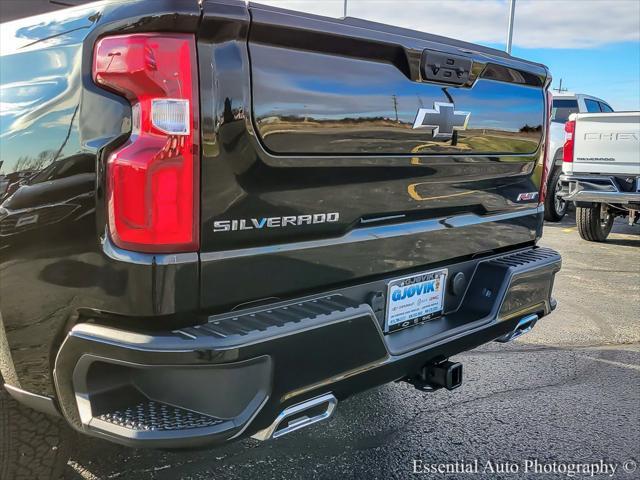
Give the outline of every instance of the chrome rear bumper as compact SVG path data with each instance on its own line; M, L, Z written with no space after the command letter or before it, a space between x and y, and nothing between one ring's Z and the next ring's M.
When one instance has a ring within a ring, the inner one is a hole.
M621 190L618 185L615 178L611 176L589 175L561 175L560 180L562 184L562 189L558 195L566 201L600 203L626 204L635 203L640 203L640 192L626 191ZM638 180L636 180L636 185L638 184Z

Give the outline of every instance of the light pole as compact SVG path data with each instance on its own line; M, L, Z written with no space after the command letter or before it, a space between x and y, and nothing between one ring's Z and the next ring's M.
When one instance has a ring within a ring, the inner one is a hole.
M343 17L345 17L346 19L347 13L347 0L344 0L343 7Z
M514 22L515 8L516 0L510 0L509 20L507 38L506 52L511 55L512 44L513 30ZM346 10L346 0L345 1L345 12Z

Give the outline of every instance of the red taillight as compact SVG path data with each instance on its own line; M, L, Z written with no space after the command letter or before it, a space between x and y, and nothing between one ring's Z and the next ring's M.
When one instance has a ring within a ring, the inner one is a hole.
M574 152L574 142L575 124L575 120L571 120L565 123L565 141L563 147L563 162L573 162Z
M193 251L198 249L199 138L198 129L199 107L197 93L195 38L189 34L153 34L112 35L96 42L92 76L97 84L126 97L132 105L132 133L127 142L111 154L107 161L107 203L109 232L115 244L124 249L147 252L170 252Z
M545 200L547 191L547 180L551 167L550 163L552 159L550 155L550 129L551 117L553 98L551 93L547 90L546 95L546 106L545 129L545 140L544 151L542 159L542 167L538 199L539 206L543 204Z

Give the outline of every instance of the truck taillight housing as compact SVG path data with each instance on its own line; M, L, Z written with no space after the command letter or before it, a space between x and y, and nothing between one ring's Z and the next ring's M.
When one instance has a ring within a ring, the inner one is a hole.
M94 47L93 78L95 83L127 98L132 107L132 125L130 138L108 157L106 169L106 197L109 233L113 242L121 248L144 252L181 252L198 250L199 236L199 111L195 38L192 34L152 33L110 36L100 39Z
M553 160L550 153L550 129L551 117L553 98L551 93L547 90L546 95L546 106L545 129L545 142L542 160L542 167L538 199L538 204L540 205L544 204L547 192L547 181L551 168L551 163Z
M574 144L575 124L576 124L575 120L570 120L565 123L565 141L563 147L563 162L573 162L574 152Z

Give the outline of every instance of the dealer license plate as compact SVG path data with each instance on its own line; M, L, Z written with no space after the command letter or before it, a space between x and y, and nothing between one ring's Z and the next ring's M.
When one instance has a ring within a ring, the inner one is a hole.
M447 269L441 269L392 280L388 285L387 296L387 303L385 323L385 332L389 333L400 329L409 327L435 318L443 314L444 296L446 283Z

